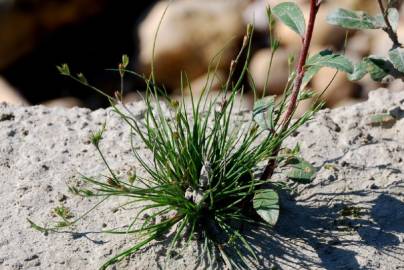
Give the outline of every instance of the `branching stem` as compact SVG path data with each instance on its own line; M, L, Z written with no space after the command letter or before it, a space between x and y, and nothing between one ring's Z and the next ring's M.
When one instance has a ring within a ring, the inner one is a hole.
M313 34L316 17L322 1L316 0L310 0L310 11L308 24L306 32L304 38L302 38L302 48L299 57L298 63L296 69L296 76L289 103L282 125L281 132L282 134L288 128L293 115L295 111L297 105L298 97L304 76L305 72L305 67L306 61L310 47L312 36ZM261 177L262 180L265 180L271 177L274 171L276 164L276 159L270 159ZM277 156L280 149L280 145L273 155L273 156Z
M386 9L383 4L383 0L378 0L379 7L381 12L383 16L383 18L386 24L386 26L383 30L387 33L390 39L392 40L393 44L393 49L402 47L402 44L399 42L397 34L393 29L389 20L388 15L388 8Z

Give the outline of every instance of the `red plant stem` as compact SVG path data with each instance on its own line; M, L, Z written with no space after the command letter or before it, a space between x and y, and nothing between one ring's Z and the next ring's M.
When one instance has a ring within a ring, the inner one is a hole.
M321 4L321 0L310 0L310 11L308 24L305 36L302 40L302 49L300 53L296 71L297 74L294 83L294 85L288 107L282 124L281 133L283 133L288 127L292 118L294 112L296 108L297 104L298 97L302 83L305 73L305 65L309 50L314 29L315 22L318 10ZM274 171L276 164L276 159L271 159L268 163L264 170L263 174L261 176L261 180L265 180L271 177ZM280 145L274 152L272 156L276 157L280 149Z
M300 53L297 68L297 74L295 79L291 97L287 111L285 117L282 128L283 131L287 129L297 104L298 95L301 87L305 72L305 65L309 50L313 33L316 16L320 5L318 4L316 0L311 0L310 12L308 25L306 33L303 39L303 47Z

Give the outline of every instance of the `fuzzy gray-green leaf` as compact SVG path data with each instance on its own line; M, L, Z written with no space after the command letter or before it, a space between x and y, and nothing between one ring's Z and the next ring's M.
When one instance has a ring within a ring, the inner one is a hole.
M328 67L336 69L339 71L341 71L351 74L354 70L354 68L352 64L345 56L338 54L334 54L332 51L328 50L324 50L310 58L307 62L306 66L324 67Z
M302 89L304 89L307 85L317 73L321 68L320 66L309 66L306 70L306 72L305 72L302 84Z
M363 60L366 61L367 65L367 70L373 80L380 82L387 76L389 75L389 64L392 65L387 60L380 57L372 56L370 56Z
M253 118L255 122L259 125L262 130L270 130L274 128L274 117L275 99L272 95L267 97L263 98L255 102L253 110Z
M303 88L309 83L319 70L323 67L328 67L336 69L345 72L349 74L353 73L355 69L351 62L343 55L335 54L330 50L326 49L312 56L307 60L306 67L306 71L303 79L302 88Z
M297 4L293 2L287 2L279 4L272 9L272 13L280 20L291 29L302 37L304 36L306 27L304 15Z
M368 73L373 80L379 82L384 82L392 78L397 78L401 77L403 73L398 69L404 62L399 59L395 59L396 63L393 63L388 59L381 57L372 55L365 58L359 63L355 65L354 71L348 78L352 81L360 80ZM389 54L399 53L398 52L394 52ZM393 58L400 56L394 55Z
M404 49L402 48L398 48L391 50L389 53L389 58L396 69L401 72L404 72Z
M265 189L263 190L258 190L255 194L253 200L253 206L256 211L261 218L266 221L269 225L274 226L278 220L279 214L279 198L277 192L271 189Z
M398 26L399 22L399 13L397 9L395 8L390 8L388 11L388 19L393 31L397 31ZM378 28L382 29L386 27L387 27L384 18L382 14L381 14L374 17L376 24L375 24L377 29Z
M374 29L381 28L377 20L373 17L362 11L357 11L357 12L339 8L335 11L331 13L327 16L327 22L333 25L337 25L349 29Z
M362 61L357 64L354 65L354 69L353 73L352 73L348 75L348 79L352 81L357 81L363 78L367 73L367 63L366 61Z
M310 183L314 179L316 172L315 168L308 162L304 160L299 158L300 159L294 159L292 164L289 166L291 167L288 173L287 172L287 177L293 181L304 184Z
M391 25L394 31L397 31L399 23L399 17L400 15L397 9L395 8L390 8L388 11L388 18Z

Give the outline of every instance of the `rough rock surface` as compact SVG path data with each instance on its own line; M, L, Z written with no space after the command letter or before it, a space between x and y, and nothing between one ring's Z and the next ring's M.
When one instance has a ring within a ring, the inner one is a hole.
M250 233L258 253L263 259L259 266L250 268L268 269L274 266L280 269L404 269L404 92L392 93L385 90L372 91L368 102L334 110L324 110L285 143L290 146L299 143L304 157L313 163L319 171L314 182L307 186L298 187L295 196L287 195L282 196L282 209L279 222L275 228ZM137 164L131 154L128 128L109 110L68 109L37 107L15 107L1 104L0 112L0 269L96 269L110 256L136 242L133 236L96 234L103 227L112 228L129 221L136 213L136 209L130 210L117 209L118 201L107 201L69 232L45 235L31 229L25 218L29 218L41 224L49 222L52 218L52 209L61 204L71 208L76 215L83 213L97 202L75 197L68 193L66 184L78 178L79 173L94 176L107 172L88 138L106 119L108 128L101 146L113 168L124 172ZM167 248L167 240L161 239L118 265L116 269L206 269L206 264L197 262L198 245L180 248L174 259L165 260L164 255ZM390 112L396 120L385 124L371 123L370 119L375 113ZM138 116L145 106L141 103L133 103L132 108Z

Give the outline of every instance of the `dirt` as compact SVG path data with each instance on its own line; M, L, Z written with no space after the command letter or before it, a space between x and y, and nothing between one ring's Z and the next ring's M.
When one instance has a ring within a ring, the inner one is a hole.
M297 187L292 194L281 194L281 212L278 224L273 228L252 229L248 233L261 260L258 264L251 264L250 269L404 269L404 92L394 93L381 89L371 93L369 101L348 107L322 111L285 142L285 146L292 147L299 143L304 158L312 163L319 172L312 184ZM107 172L89 139L90 134L99 129L105 120L108 127L101 146L112 168L124 172L139 166L131 153L129 128L109 109L93 111L78 108L70 109L36 107L16 107L0 104L0 269L96 269L118 251L135 244L138 239L131 235L109 235L97 233L101 229L127 225L136 214L138 209L125 210L118 207L125 199L108 200L74 227L58 233L43 234L30 228L27 217L40 224L48 224L54 219L53 208L63 206L71 210L76 217L92 207L98 201L80 198L68 192L67 184L79 181L80 173L90 176L99 176ZM162 238L131 257L116 265L115 269L206 269L206 260L199 261L200 247L196 242L188 246L180 246L172 259L165 259L169 239ZM135 103L130 106L135 116L140 119L145 104ZM135 145L143 146L135 140ZM145 173L138 169L139 174Z

